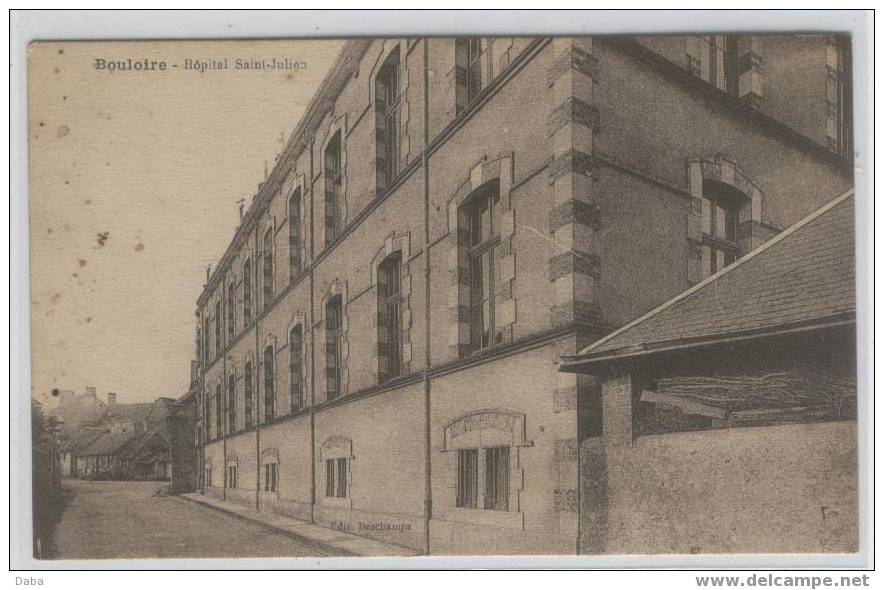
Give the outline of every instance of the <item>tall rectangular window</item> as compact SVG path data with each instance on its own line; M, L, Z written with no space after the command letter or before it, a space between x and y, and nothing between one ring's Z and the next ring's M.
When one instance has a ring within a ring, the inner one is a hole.
M326 497L334 497L336 489L335 486L335 459L328 459L326 462L326 480L325 493Z
M266 346L264 353L264 422L275 419L275 358L273 346Z
M215 400L215 438L220 438L223 433L223 417L224 415L223 410L222 389L221 384L216 385Z
M301 220L300 216L301 200L301 193L299 187L292 195L289 201L289 216L288 220L289 232L289 255L290 281L292 282L301 274L300 243L300 228Z
M203 355L203 366L206 367L208 366L208 361L210 352L209 351L210 334L209 327L208 311L204 310L203 323L203 344L202 349Z
M704 35L689 37L688 42L696 48L688 53L688 68L692 73L720 89L734 96L739 96L739 37L735 35Z
M325 195L325 244L328 246L336 240L342 229L342 188L343 184L342 169L342 145L341 134L339 130L331 140L326 148L324 157Z
M335 399L341 395L341 356L343 341L343 325L341 296L337 295L326 304L326 367L327 389L327 400Z
M706 190L702 199L702 273L704 277L714 274L735 261L739 254L739 246L737 240L738 207L736 202L737 196L728 194L724 191L714 191Z
M227 306L227 334L228 342L232 343L235 338L235 317L236 295L236 288L235 283L231 282L228 287L226 304Z
M214 319L215 323L215 350L216 356L220 356L223 348L222 337L222 310L220 298L216 303L215 310L215 315Z
M456 105L458 114L476 100L491 80L491 69L492 59L489 40L477 37L455 39Z
M200 326L197 326L196 337L196 354L197 362L202 363L203 361L203 353L202 348L203 344L202 339L203 341L202 331Z
M337 458L337 467L336 496L342 498L347 496L347 474L348 460L345 458Z
M252 320L252 278L251 263L250 259L246 259L243 266L243 320L244 328L248 326Z
M344 458L338 458L336 459L328 459L325 461L326 473L326 480L325 493L326 497L337 497L342 498L347 496L347 481L348 459Z
M263 281L262 290L264 310L268 307L272 301L273 297L273 274L274 270L273 249L273 228L268 228L264 234L262 251L263 269L262 275Z
M228 421L228 433L236 433L236 382L235 375L231 374L228 378L227 407Z
M376 79L376 148L378 183L378 189L388 188L398 174L399 168L399 151L400 141L399 137L400 113L399 78L400 56L398 46L389 55L380 69Z
M509 447L497 447L485 449L485 509L508 511L509 487Z
M378 304L378 339L379 381L381 382L401 376L402 372L401 329L401 291L400 286L401 252L395 252L389 256L379 265L377 274Z
M234 489L237 488L237 465L229 465L227 469L228 473L227 476L227 480L228 488Z
M829 40L834 49L834 65L828 65L828 75L830 80L827 86L827 108L830 115L829 119L834 121L836 129L826 132L830 142L830 148L837 152L845 159L853 159L853 119L852 76L852 52L851 37L842 35Z
M472 508L477 508L478 484L478 449L462 449L457 451L457 479L456 483L457 487L456 507Z
M292 328L289 335L290 367L290 408L293 413L302 407L302 333L301 326L299 325Z
M278 488L278 463L266 463L264 466L264 492L276 492Z
M469 231L469 299L470 321L470 344L472 352L491 346L494 342L494 333L495 263L500 241L498 224L496 220L498 204L497 189L495 185L472 197L468 205Z
M245 366L244 371L244 410L245 428L248 429L252 427L253 423L253 406L252 366L249 361Z

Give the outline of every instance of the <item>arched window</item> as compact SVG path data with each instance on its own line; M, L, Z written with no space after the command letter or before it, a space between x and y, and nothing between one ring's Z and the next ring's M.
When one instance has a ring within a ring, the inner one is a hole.
M471 351L477 351L494 344L494 333L495 265L497 260L500 242L498 215L499 188L497 182L489 182L478 189L465 204L468 238L466 245L469 262L469 274L468 278L469 290L470 344Z
M397 251L389 255L378 267L377 280L378 314L378 339L379 383L401 376L402 370L401 337L401 306L400 271L402 259L401 252Z
M252 321L252 283L251 260L247 258L243 265L243 323L245 329Z
M341 395L341 355L343 343L343 336L342 307L341 296L337 295L329 300L326 306L326 366L327 388L327 400L335 399Z
M244 412L245 428L248 429L252 427L253 423L253 403L252 366L251 362L246 362L244 369Z
M268 345L264 351L264 422L273 420L275 416L275 357L273 345Z
M232 434L237 431L236 424L236 379L234 374L230 374L228 378L227 407L228 423L228 433Z
M337 131L327 146L324 155L325 187L325 242L328 246L337 239L342 229L342 205L341 201L343 180L342 173L342 155L341 132Z
M289 202L289 214L288 218L289 232L289 255L290 281L292 282L301 274L300 245L300 222L301 192L299 187L291 196Z
M215 351L217 356L221 354L223 346L222 341L222 314L221 301L220 299L216 301L214 322L215 320L215 341L216 347Z
M262 247L263 265L263 287L262 291L263 297L263 305L265 310L269 306L272 300L273 296L273 228L271 227L266 230L263 239Z
M290 404L291 412L295 412L302 407L303 388L302 379L302 330L300 324L290 329L289 340L290 362Z
M235 338L235 314L236 292L235 282L231 282L228 286L226 303L227 307L227 334L228 342L232 342Z
M398 45L388 56L378 73L375 86L376 92L376 160L377 186L380 191L388 187L399 173L399 149L400 143L399 136L400 114L399 79L400 53Z
M739 245L737 241L737 228L740 203L747 198L726 185L705 179L703 185L702 208L702 274L704 278L721 270L735 261L739 256Z

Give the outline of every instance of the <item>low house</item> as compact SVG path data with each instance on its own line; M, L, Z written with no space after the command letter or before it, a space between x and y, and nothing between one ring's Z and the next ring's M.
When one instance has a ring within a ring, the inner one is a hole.
M596 380L595 400L585 400L585 420L601 419L601 436L582 436L578 446L581 480L581 551L589 553L706 553L855 552L858 546L856 351L856 309L854 251L854 199L852 191L826 205L723 270L648 313L562 361L561 371L587 375Z
M77 457L77 473L80 477L93 478L99 478L108 477L112 478L121 477L122 473L122 466L119 460L119 455L129 444L132 439L132 435L127 433L121 433L103 432L100 436L80 451Z
M85 427L73 435L61 448L62 477L77 477L78 473L78 464L77 457L96 440L101 436L107 432L104 429L95 427Z
M80 451L77 457L77 472L80 476L88 478L164 480L169 478L170 467L168 441L157 431L150 431L136 434L132 432L105 432L90 444Z
M135 436L121 452L118 457L122 472L128 478L144 480L154 480L169 479L171 475L169 446L167 441L158 431L150 431Z

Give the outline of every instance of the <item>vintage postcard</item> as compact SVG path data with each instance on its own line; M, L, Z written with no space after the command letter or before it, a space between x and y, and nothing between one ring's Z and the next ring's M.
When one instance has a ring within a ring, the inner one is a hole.
M28 51L29 220L35 557L42 560L321 557L853 554L859 550L855 224L852 38L842 33L710 33L615 36L470 36L247 41L35 42Z

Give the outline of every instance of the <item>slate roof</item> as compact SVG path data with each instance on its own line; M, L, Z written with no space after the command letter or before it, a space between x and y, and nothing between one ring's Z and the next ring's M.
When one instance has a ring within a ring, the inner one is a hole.
M98 438L107 432L100 429L87 427L75 434L73 438L64 445L63 450L66 452L72 452L79 453L93 443Z
M134 437L131 444L120 453L120 458L126 459L129 458L136 458L152 439L157 437L167 449L168 445L163 437L156 431L148 431Z
M700 345L725 337L772 333L799 326L816 326L839 321L855 321L854 192L848 191L729 266L641 317L588 346L577 355L563 358L562 369L567 371L577 365L620 357L641 355L693 344Z
M95 440L78 454L81 456L108 455L114 455L121 451L132 439L131 433L103 433L100 437Z

